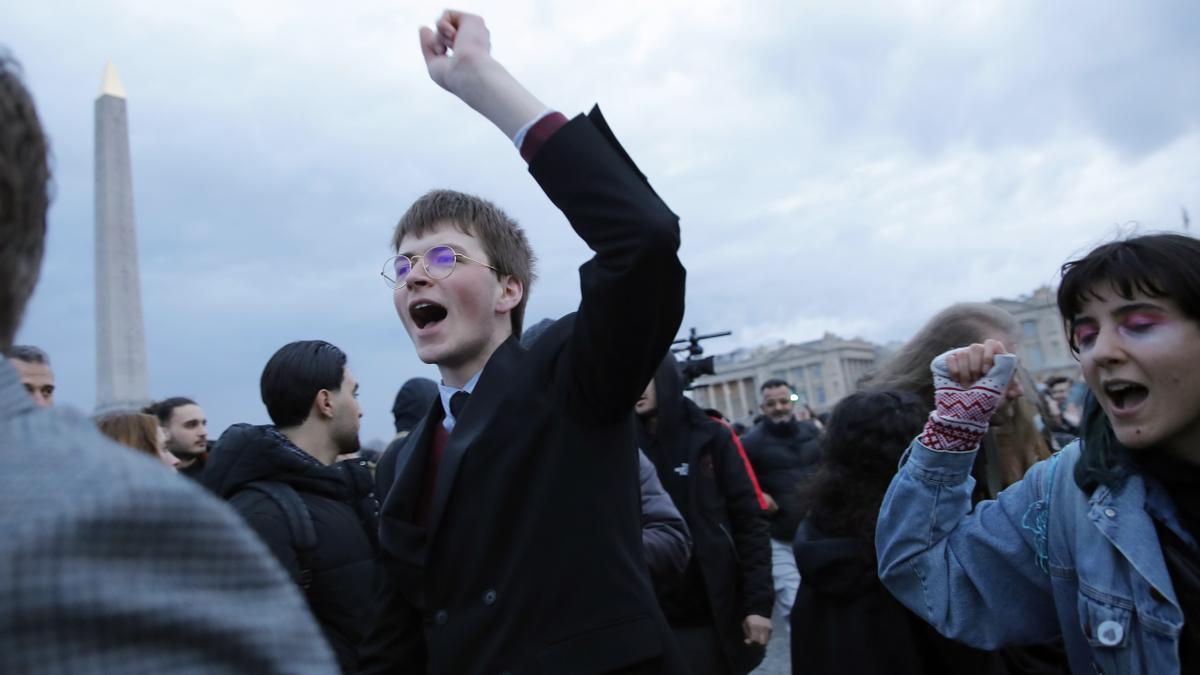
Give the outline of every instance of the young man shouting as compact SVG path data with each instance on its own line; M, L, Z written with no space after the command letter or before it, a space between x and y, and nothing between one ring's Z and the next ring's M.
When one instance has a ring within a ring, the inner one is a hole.
M442 381L439 399L377 476L382 499L379 619L368 645L367 672L493 673L498 672L605 673L676 672L681 667L646 573L640 537L638 463L629 411L675 336L683 311L684 271L676 255L679 242L677 221L612 135L599 111L570 120L549 111L490 56L489 33L479 17L446 11L433 30L422 28L421 45L431 78L494 123L516 143L534 178L596 254L580 268L582 299L577 312L556 322L526 351L518 340L533 269L533 256L523 231L490 202L460 193L436 190L419 199L398 223L393 240L398 255L387 267L398 314L422 361L438 365Z

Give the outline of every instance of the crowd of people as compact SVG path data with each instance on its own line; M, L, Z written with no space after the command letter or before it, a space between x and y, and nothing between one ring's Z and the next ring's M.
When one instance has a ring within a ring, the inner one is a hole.
M39 273L49 200L46 137L14 60L0 57L0 344L0 645L1 672L508 673L748 673L762 661L776 619L788 628L795 673L1183 673L1200 664L1200 240L1177 234L1146 235L1106 244L1064 266L1057 304L1082 376L1036 380L1014 357L1017 323L992 304L955 304L940 313L827 414L816 415L782 378L761 383L758 417L748 429L692 402L670 347L682 318L685 288L678 221L619 143L598 108L571 119L541 103L493 58L482 18L448 10L419 39L430 77L508 135L539 185L595 254L580 269L582 299L575 313L524 326L535 259L524 230L486 199L450 190L429 191L399 218L385 272L397 314L421 360L437 367L439 381L416 378L401 386L392 409L397 434L381 456L366 456L359 445L360 406L350 356L328 342L307 339L282 346L264 366L259 385L271 425L234 424L212 441L201 405L183 396L90 418L56 405L50 355L13 341Z

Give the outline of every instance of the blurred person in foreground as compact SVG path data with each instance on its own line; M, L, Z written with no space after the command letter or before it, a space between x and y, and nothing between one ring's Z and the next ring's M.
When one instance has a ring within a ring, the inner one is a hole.
M988 675L1003 672L996 654L973 649L938 635L926 622L896 601L878 579L874 547L875 527L880 504L902 454L928 417L923 403L915 394L901 391L872 391L853 393L836 404L823 437L821 458L799 488L795 504L803 515L794 543L795 560L802 579L791 614L791 652L793 672L806 674L907 675Z
M0 360L0 438L6 439L0 457L0 673L246 672L267 673L334 673L336 666L304 602L266 549L234 513L201 488L135 456L100 434L92 421L69 409L35 407L9 360ZM11 58L0 56L0 352L9 349L38 276L45 242L49 176L46 141L32 101Z
M128 411L105 414L95 419L97 427L103 434L121 445L140 451L155 458L173 471L177 471L179 459L165 449L165 432L153 416L144 413Z

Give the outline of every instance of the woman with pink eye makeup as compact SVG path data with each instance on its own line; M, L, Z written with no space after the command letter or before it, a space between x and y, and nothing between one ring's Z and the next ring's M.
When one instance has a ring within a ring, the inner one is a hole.
M1057 304L1089 390L1079 440L1034 467L997 497L971 506L971 465L990 418L1010 387L1017 359L995 340L946 352L932 362L936 409L906 453L881 507L876 537L880 577L896 598L948 637L984 650L1063 638L1073 673L1200 673L1200 240L1179 234L1157 234L1108 243L1063 266Z

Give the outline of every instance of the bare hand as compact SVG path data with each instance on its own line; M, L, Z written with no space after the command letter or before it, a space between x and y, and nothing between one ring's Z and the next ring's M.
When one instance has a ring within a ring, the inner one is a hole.
M447 9L435 24L436 30L425 26L420 29L420 46L431 80L459 98L492 122L511 139L526 124L533 121L546 110L546 106L521 85L504 67L491 56L490 34L482 18L472 14Z
M446 9L435 24L436 30L424 26L420 28L420 45L431 79L444 89L457 94L470 78L475 76L472 70L477 68L481 62L490 59L490 34L482 18L476 15Z
M777 503L770 494L763 492L762 495L767 503L766 513L769 515L773 515L779 511L779 507Z
M762 616L752 614L745 617L742 626L745 638L744 641L745 645L756 644L765 647L769 641L772 634L773 627L770 619Z

